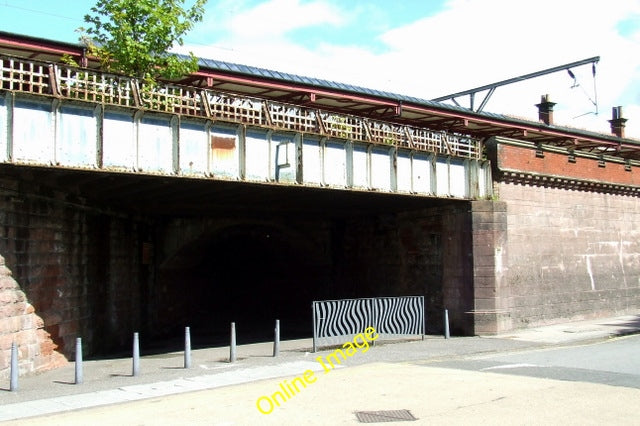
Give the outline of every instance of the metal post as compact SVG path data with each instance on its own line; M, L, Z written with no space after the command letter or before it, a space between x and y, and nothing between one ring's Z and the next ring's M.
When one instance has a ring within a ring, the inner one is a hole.
M76 340L75 364L75 384L83 384L83 369L82 344L82 340L79 336Z
M133 337L133 357L132 376L135 376L134 377L139 375L139 370L140 366L139 365L140 361L139 344L139 334L138 332L134 332Z
M277 319L275 323L274 338L273 356L275 357L279 355L280 343L280 323L278 319Z
M18 368L18 349L17 344L13 341L11 348L11 360L10 383L10 391L18 391L18 377L19 373Z
M422 336L421 336L423 341L425 340L426 332L426 318L425 311L424 296L420 296L420 308L421 322Z
M444 311L444 335L445 339L449 339L450 337L449 320L448 311L446 308Z
M312 301L312 317L313 337L313 343L312 352L316 354L317 348L317 332L316 327L317 329L316 320L316 314L315 309L316 303Z
M231 337L230 346L230 362L235 362L237 358L236 355L236 337L235 322L232 322L230 332L231 334L230 339Z
M185 340L184 361L184 368L186 369L191 367L191 346L190 331L190 327L185 327Z

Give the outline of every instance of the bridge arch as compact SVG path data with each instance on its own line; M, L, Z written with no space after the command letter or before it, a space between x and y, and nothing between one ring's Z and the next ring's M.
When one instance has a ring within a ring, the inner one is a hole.
M274 320L281 319L283 337L292 337L307 334L310 326L309 306L312 300L321 296L327 282L326 257L312 232L305 232L274 221L246 220L219 224L204 224L199 232L192 231L158 267L156 284L159 291L154 292L156 307L152 321L158 325L153 329L171 331L172 326L187 325L209 339L226 339L230 322L235 321L243 339L271 339Z

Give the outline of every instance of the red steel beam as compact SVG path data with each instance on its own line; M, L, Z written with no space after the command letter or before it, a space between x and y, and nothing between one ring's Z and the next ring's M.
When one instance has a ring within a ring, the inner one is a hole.
M67 54L74 56L84 56L84 49L79 46L75 48L70 45L66 45L55 43L50 43L43 40L15 39L15 37L11 37L0 34L0 46L5 46L19 50L25 50L38 53L44 53Z
M415 104L394 102L356 94L334 91L312 87L268 81L260 78L205 71L199 71L194 74L219 80L260 87L266 87L271 89L295 92L304 92L314 95L354 102L361 102L379 107L401 108L429 116L448 118L464 123L471 123L482 126L497 127L502 130L496 130L496 134L509 132L521 134L533 133L556 139L577 139L575 134L555 129L548 129L536 126L535 124L513 123L506 120L501 120L488 117L482 117L475 114L468 114ZM635 144L609 140L586 136L578 136L577 138L582 142L594 143L600 145L622 147L632 150L640 150L640 144ZM472 129L467 129L468 133L473 133Z

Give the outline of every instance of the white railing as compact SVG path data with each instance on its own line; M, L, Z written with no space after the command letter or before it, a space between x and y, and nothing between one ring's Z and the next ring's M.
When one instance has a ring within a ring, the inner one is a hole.
M316 301L312 302L313 328L313 351L316 352L318 346L341 344L345 341L351 339L357 334L362 333L367 327L373 327L380 336L387 337L404 337L412 335L424 336L425 329L424 296L407 296L403 297L385 297Z
M0 56L0 89L124 107L139 108L166 113L205 118L297 132L317 134L325 137L399 147L456 157L480 159L482 155L480 140L466 135L343 114L228 93L172 84L142 85L134 78L59 64L39 62L21 58Z

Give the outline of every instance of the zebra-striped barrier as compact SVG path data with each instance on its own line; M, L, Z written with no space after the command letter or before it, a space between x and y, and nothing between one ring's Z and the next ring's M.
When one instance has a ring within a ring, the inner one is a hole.
M387 297L314 301L312 305L313 319L313 351L316 352L318 346L325 346L339 344L347 338L351 338L368 327L374 327L383 338L401 338L411 335L424 335L425 328L424 301L424 296L406 296L404 297Z

